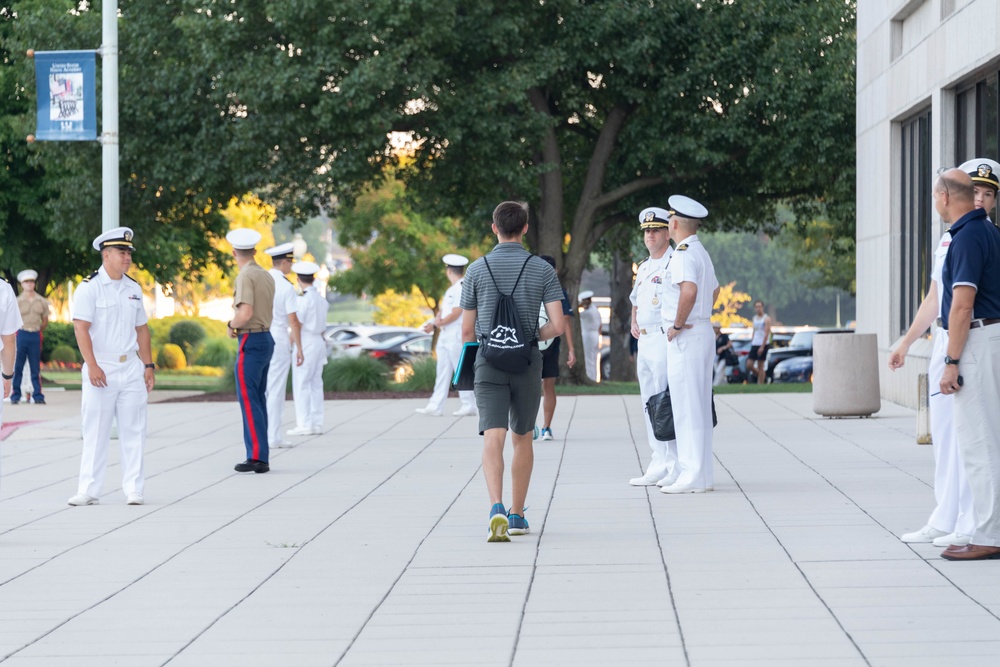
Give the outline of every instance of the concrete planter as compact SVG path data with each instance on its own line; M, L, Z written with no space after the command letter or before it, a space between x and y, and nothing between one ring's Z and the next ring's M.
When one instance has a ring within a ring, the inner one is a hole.
M877 336L873 334L831 333L816 335L813 341L813 365L814 369L813 400L813 410L818 414L829 417L859 416L869 417L881 409L877 349Z

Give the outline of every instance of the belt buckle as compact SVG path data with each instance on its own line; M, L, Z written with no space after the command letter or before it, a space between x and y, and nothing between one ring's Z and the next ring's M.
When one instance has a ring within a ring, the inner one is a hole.
M127 355L124 354L119 356L119 362L125 362L127 359Z
M641 335L646 335L647 333L646 329L645 328L641 328L640 331Z

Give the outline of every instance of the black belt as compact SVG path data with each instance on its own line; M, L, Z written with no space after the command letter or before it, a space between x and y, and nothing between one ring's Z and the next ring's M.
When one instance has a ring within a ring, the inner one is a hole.
M1000 318L983 318L970 321L970 329L980 328L1000 323ZM936 325L944 329L942 318L937 318L936 321Z
M253 328L249 329L237 329L235 330L238 335L257 333L261 333L270 332L269 328Z

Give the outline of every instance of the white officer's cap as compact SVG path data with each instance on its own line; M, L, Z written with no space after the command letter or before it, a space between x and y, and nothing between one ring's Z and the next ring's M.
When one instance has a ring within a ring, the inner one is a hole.
M673 195L669 198L668 203L674 214L688 219L699 220L706 218L709 215L707 209L700 203L688 197L681 195Z
M275 260L291 259L293 256L293 243L287 242L265 250L265 253L270 256Z
M578 301L582 301L586 299L594 297L594 292L590 290L586 290L578 293Z
M447 266L454 267L465 267L470 261L464 256L451 253L453 254L446 254L442 259Z
M38 275L36 271L31 269L25 269L17 274L17 279L20 284L28 280L35 281L37 280Z
M121 247L131 249L135 249L132 241L134 234L132 229L127 227L119 227L103 233L94 239L92 245L95 250L102 250L107 247Z
M298 275L306 275L310 276L319 272L320 268L315 262L307 261L300 261L293 264L291 268L292 272Z
M644 230L654 228L669 228L670 212L662 208L656 207L648 207L639 214L640 228Z
M225 237L234 249L243 250L253 250L262 238L261 234L255 230L244 228L240 228L230 231Z

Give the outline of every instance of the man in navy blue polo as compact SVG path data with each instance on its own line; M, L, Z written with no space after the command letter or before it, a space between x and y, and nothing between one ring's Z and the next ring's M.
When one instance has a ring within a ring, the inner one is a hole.
M949 560L971 560L1000 559L1000 413L995 406L1000 391L1000 231L990 221L985 210L975 208L973 182L966 172L953 168L941 175L935 183L933 195L937 212L946 223L951 223L952 240L942 270L942 326L949 334L945 367L940 384L942 394L954 394L957 439L971 488L977 521L976 529L968 546L950 546L941 556Z

